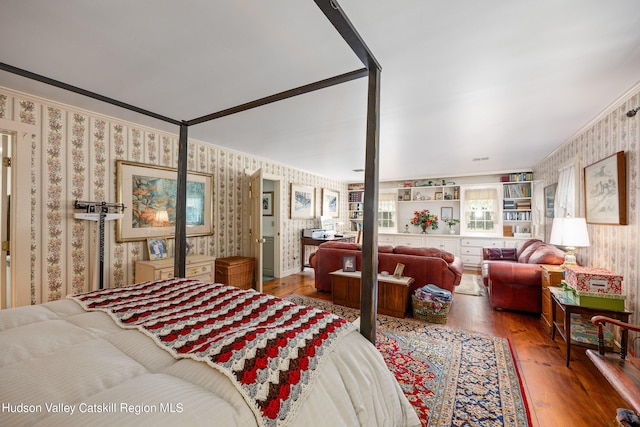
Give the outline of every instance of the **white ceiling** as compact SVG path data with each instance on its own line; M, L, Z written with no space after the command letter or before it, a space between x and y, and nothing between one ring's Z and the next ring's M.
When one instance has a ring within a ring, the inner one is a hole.
M448 177L531 168L640 80L640 2L636 0L482 0L437 1L433 0L337 0L381 65L380 180ZM2 0L0 4L0 61L179 120L188 120L364 67L311 0L101 0ZM269 159L318 174L348 181L359 181L364 176L351 170L364 167L365 128L367 81L360 79L189 128L189 137ZM5 72L0 72L0 85L176 133L178 127ZM489 157L488 161L471 161L478 157Z

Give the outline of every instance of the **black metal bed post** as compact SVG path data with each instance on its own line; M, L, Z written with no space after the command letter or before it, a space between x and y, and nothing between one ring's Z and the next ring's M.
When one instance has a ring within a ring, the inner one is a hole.
M174 277L185 277L186 269L186 202L187 180L187 165L188 143L188 125L183 122L180 126L178 158L177 177L176 212L175 230L174 267Z
M375 345L376 337L376 312L378 296L377 268L378 264L378 239L377 224L379 176L378 158L379 148L379 117L380 95L380 69L374 66L369 69L366 145L365 166L365 180L363 230L362 256L361 295L361 316L360 331L362 335Z

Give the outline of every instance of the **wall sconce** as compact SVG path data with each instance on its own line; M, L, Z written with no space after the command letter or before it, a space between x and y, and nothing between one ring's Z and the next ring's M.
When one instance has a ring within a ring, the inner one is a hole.
M554 218L550 238L549 243L556 245L565 247L568 251L565 255L565 265L575 265L577 262L574 252L577 247L586 247L590 246L588 232L585 218L575 218L567 216L562 218Z
M636 108L629 111L626 114L627 117L633 117L640 111L640 107L636 107Z

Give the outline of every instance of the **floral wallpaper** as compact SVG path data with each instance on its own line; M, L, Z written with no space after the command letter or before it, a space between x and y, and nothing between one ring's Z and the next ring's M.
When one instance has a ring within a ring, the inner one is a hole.
M640 307L640 298L638 290L638 281L640 258L640 237L638 231L639 213L638 209L640 158L638 154L640 135L640 116L627 117L626 112L640 105L640 83L613 103L602 113L565 142L559 141L559 148L534 168L534 174L537 179L543 179L545 186L557 182L559 168L570 162L578 164L577 175L580 179L579 200L578 204L580 215L584 217L584 179L583 168L607 157L619 151L624 151L626 156L627 192L627 205L628 225L610 225L588 224L590 247L577 249L578 261L583 265L605 268L613 272L623 275L623 291L626 296L626 308L634 313L630 322L637 324L639 320L637 312ZM551 223L548 219L546 226L550 227Z
M116 160L126 160L177 168L178 134L170 134L113 118L59 104L8 89L0 88L0 118L36 126L40 132L31 138L31 182L23 185L30 190L31 214L19 219L30 222L31 258L31 302L39 303L62 298L68 294L91 289L95 274L98 231L96 222L73 219L73 202L77 200L116 201ZM321 188L328 188L341 193L341 217L347 222L346 184L332 179L314 175L283 165L203 142L189 140L187 169L214 174L212 201L214 209L213 235L187 239L192 253L221 257L250 254L248 189L250 178L245 171L262 168L265 173L281 177L282 189L281 199L282 213L280 271L285 275L299 271L300 229L316 226L317 220L289 220L289 189L291 182L316 187L316 204L320 215ZM134 283L134 261L147 258L146 241L117 243L115 239L115 222L108 223L105 238L105 286L112 287Z

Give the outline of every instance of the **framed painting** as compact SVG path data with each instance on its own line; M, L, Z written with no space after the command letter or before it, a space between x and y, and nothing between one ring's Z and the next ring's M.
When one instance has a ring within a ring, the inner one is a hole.
M262 215L265 216L273 216L274 213L273 208L273 202L274 192L270 191L271 192L263 192L262 197Z
M291 184L291 219L311 219L315 218L315 189L314 187Z
M153 260L162 259L168 258L168 254L167 245L166 239L162 238L151 238L147 240L147 246L148 250L149 260Z
M125 205L124 218L116 220L116 241L121 242L143 240L151 238L174 237L175 231L177 184L177 169L119 160L116 163L116 173L117 201ZM190 236L212 235L212 199L213 175L199 172L188 172L187 177L186 235Z
M545 206L545 216L549 218L554 218L554 211L555 195L557 184L558 183L554 183L544 188Z
M322 188L322 216L337 217L339 216L339 192Z
M590 223L601 224L627 225L626 186L625 151L620 151L584 168L584 190L586 221Z
M440 219L444 221L445 220L454 218L453 217L453 207L441 207L441 214Z

